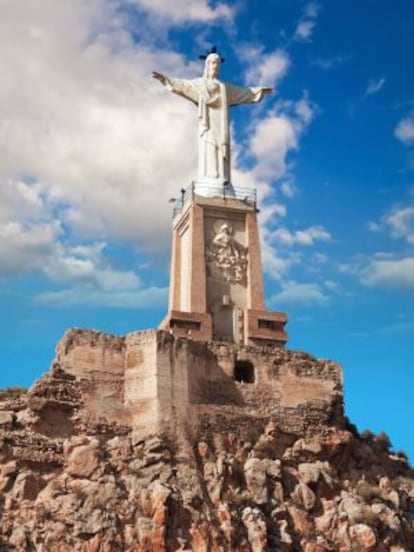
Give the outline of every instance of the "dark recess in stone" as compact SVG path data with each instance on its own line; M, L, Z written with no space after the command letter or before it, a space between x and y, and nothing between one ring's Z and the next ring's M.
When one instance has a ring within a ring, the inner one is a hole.
M239 360L241 361L236 361L234 371L234 377L235 381L246 383L254 383L255 379L255 375L254 368L253 364L249 361L245 361Z

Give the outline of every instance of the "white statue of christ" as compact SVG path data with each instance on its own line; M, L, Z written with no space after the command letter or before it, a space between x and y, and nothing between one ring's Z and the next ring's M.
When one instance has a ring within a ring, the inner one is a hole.
M224 183L230 184L230 142L229 119L229 108L235 105L260 102L265 94L271 93L274 89L261 87L251 88L235 86L231 84L220 81L218 76L221 59L220 55L214 52L206 57L203 77L196 79L188 80L172 78L157 72L153 72L153 77L161 82L169 90L189 100L198 106L199 144L198 178L202 181L214 179Z

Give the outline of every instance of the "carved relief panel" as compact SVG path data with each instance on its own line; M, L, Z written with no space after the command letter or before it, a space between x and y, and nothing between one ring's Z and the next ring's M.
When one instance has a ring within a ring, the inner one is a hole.
M207 243L206 255L207 271L209 276L215 279L231 283L237 283L245 285L246 279L247 255L247 248L234 238L234 230L232 224L223 220L216 220L212 226L212 236Z

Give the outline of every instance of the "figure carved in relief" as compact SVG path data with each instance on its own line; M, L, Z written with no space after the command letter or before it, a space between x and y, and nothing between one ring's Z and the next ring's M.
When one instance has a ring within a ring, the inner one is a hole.
M247 250L233 238L233 228L227 223L223 223L219 227L209 245L206 256L208 265L212 276L216 276L230 283L243 282L245 278L247 261Z
M265 95L272 92L273 88L259 87L252 88L235 86L231 84L220 81L218 77L220 65L222 58L214 49L206 56L201 56L205 61L204 75L200 78L190 80L173 78L158 72L153 71L153 77L161 82L168 90L185 98L198 106L199 148L199 161L198 176L199 180L212 179L218 179L224 182L230 182L230 147L229 108L235 105L260 102Z

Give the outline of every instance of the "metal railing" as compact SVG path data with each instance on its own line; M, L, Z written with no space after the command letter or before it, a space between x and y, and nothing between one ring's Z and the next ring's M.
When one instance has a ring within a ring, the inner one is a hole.
M257 202L257 192L255 188L235 187L228 183L218 184L198 182L193 181L186 189L182 188L180 191L182 195L177 199L171 200L174 202L173 209L173 219L180 213L181 213L188 200L193 198L196 193L210 197L232 198L241 200L247 204L256 208Z

